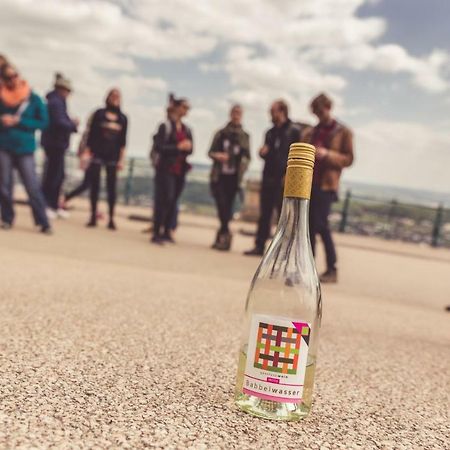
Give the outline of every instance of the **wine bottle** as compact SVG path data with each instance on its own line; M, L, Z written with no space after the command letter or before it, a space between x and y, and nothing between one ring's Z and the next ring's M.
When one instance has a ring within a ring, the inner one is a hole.
M285 181L283 204L278 226L273 239L262 259L253 279L246 302L244 328L239 356L235 401L239 408L251 414L268 419L281 420L298 420L307 416L311 407L321 313L321 291L309 237L309 204L316 148L303 142L290 145Z

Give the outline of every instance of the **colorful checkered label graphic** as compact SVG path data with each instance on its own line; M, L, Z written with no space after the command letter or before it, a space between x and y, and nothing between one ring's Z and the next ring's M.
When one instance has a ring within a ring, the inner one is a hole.
M260 314L253 314L251 321L247 352L247 357L243 385L243 393L265 399L285 403L298 403L302 401L310 341L312 332L310 324L305 321L283 317Z
M258 329L257 340L254 361L254 367L273 372L295 375L297 373L300 349L302 338L307 346L309 342L310 329L308 324L300 324L299 330L295 327L288 327L260 322Z

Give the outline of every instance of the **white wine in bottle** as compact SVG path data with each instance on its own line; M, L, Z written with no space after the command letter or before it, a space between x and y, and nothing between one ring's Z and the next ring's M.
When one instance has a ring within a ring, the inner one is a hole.
M315 156L315 147L304 143L291 144L287 166L282 211L275 235L257 270L252 282L246 303L244 331L240 348L235 401L239 408L251 414L268 419L279 420L298 420L307 416L311 407L321 313L321 293L309 236L309 204Z

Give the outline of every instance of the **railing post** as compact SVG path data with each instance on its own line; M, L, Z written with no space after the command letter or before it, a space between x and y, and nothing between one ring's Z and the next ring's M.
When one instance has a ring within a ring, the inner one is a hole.
M436 212L432 233L431 246L434 247L438 247L439 243L440 234L443 218L443 205L439 204L436 210Z
M125 205L128 205L131 197L132 191L132 184L134 168L135 160L134 158L130 158L128 164L128 170L126 182L125 186L124 197Z
M341 219L339 227L339 232L344 233L346 228L348 216L350 202L351 196L351 190L347 190L342 210L341 215Z

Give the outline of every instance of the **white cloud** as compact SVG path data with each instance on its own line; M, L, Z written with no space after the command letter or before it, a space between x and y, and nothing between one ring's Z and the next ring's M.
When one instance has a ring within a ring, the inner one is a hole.
M75 93L71 101L71 109L82 117L102 102L107 89L116 85L123 89L124 107L130 118L131 133L130 146L137 153L146 154L150 135L164 112L165 92L170 86L162 77L148 77L142 72L140 61L191 60L204 74L221 72L227 74L231 89L226 99L192 98L193 108L189 120L194 127L199 155L204 155L214 128L225 121L226 102L238 101L246 107L246 122L252 133L254 147L258 146L264 130L268 125L267 111L269 102L281 96L290 102L293 116L300 119L309 118L307 106L312 95L323 90L331 93L341 111L345 110L344 93L348 87L346 79L335 69L369 70L387 74L407 74L412 85L427 92L449 93L449 54L438 49L420 57L414 56L399 44L378 44L387 27L385 19L378 17L359 18L357 11L360 6L374 0L318 0L307 2L295 0L199 0L188 2L183 0L48 0L2 0L0 22L1 52L10 55L38 91L43 92L50 87L53 71L62 70L74 81ZM359 129L364 154L369 142L375 142L369 126ZM365 170L365 162L355 168L355 174ZM352 105L349 111L357 111L365 105ZM375 161L375 153L368 152L368 161ZM430 136L430 130L421 128L420 132ZM206 58L214 51L214 62Z

